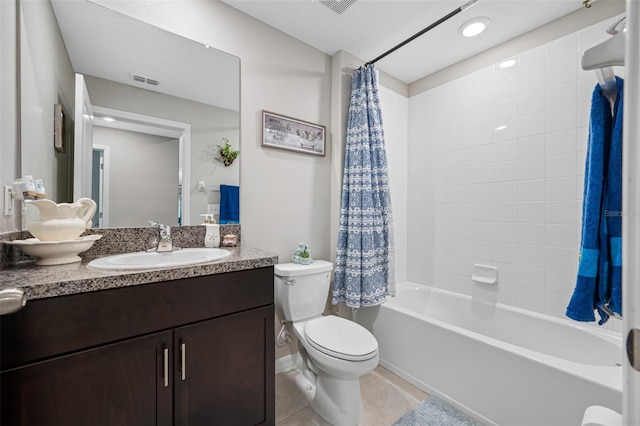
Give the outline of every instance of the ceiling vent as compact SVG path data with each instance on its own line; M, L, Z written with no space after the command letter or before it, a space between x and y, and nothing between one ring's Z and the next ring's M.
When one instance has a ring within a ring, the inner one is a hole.
M355 0L320 0L320 4L321 3L326 6L333 11L339 14L341 14L349 7L357 1Z
M130 74L130 78L134 81L139 83L148 84L154 86L159 86L160 82L160 81L149 78L131 73Z

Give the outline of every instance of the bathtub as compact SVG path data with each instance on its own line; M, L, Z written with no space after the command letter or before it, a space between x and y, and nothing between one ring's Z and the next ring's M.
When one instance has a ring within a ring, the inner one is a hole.
M580 425L584 411L589 405L603 405L622 412L622 340L618 335L564 320L504 305L478 301L468 296L409 282L397 284L397 296L378 307L357 310L356 320L371 331L379 342L380 364L432 395L436 395L483 423L509 426L514 425Z

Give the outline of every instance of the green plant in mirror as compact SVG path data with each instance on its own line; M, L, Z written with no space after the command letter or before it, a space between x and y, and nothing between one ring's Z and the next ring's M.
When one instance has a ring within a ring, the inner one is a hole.
M218 149L218 157L215 158L221 162L227 167L231 165L236 158L237 158L239 154L239 150L233 150L230 144L228 139L222 138L223 143L224 141L224 146L220 145L217 145Z

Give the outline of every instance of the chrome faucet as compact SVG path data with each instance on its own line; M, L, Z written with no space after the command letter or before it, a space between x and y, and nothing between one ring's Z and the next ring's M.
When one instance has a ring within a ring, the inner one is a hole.
M158 229L159 240L157 246L155 250L157 252L170 252L174 250L171 237L171 230L170 226L158 223L154 221L149 221L150 224Z

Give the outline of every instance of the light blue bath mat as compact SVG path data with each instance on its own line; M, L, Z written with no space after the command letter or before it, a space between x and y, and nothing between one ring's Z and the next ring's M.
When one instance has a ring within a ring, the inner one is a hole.
M424 400L411 411L399 419L393 426L482 426L480 423L457 410L445 402L433 396L431 396Z

